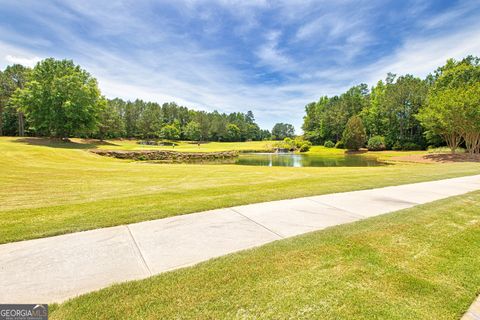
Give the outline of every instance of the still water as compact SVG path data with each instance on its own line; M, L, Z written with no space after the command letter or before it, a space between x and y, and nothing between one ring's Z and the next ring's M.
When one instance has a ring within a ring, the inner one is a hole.
M240 154L238 158L232 159L230 163L241 165L264 166L274 166L297 167L335 167L339 166L350 167L380 166L386 164L379 161L374 157L370 157L358 155L345 155L335 156L313 155L309 155L286 153L287 154L277 153L247 153L245 154Z

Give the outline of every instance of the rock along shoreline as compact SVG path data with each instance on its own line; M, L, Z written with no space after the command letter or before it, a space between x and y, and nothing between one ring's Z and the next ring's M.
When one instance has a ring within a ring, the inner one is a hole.
M228 159L237 157L239 155L238 151L209 152L181 152L166 150L147 150L127 151L115 150L117 151L109 150L91 150L91 152L99 155L121 159L129 159L139 161L157 160L158 161L186 161L205 160Z

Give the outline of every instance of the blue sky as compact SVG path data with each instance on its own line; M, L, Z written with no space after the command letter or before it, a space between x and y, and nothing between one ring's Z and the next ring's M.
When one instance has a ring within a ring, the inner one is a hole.
M0 0L0 68L13 63L32 65L40 59L48 57L72 59L92 73L98 79L102 93L108 97L137 98L160 102L174 101L198 109L227 112L252 110L261 126L270 129L275 122L291 122L300 131L305 104L325 95L339 94L351 86L361 83L373 84L390 72L401 74L408 73L423 77L451 57L460 58L469 54L480 56L480 1L421 1L417 0L393 1L358 0L318 1L230 1L226 0L208 1L114 1L88 0L76 1Z

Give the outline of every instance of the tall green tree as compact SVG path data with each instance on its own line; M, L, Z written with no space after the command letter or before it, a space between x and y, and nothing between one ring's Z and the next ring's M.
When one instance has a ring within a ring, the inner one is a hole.
M94 135L101 140L105 139L118 138L125 136L125 123L122 118L122 116L118 109L116 109L114 104L110 103L105 100L103 100L101 104L101 108L99 114L97 133Z
M416 116L420 109L425 103L428 91L428 86L426 82L410 75L398 77L395 82L393 79L387 79L387 83L384 98L380 107L380 112L385 118L385 132L380 133L386 137L387 144L391 146L394 145L396 141L400 148L409 143L413 143L418 144L420 148L425 146L424 130Z
M420 110L418 118L427 129L442 136L453 153L464 139L468 151L471 153L480 153L480 59L470 56L460 61L450 60L435 72L433 84L428 95L428 104Z
M275 124L272 130L272 135L275 140L283 140L286 138L293 138L295 134L295 131L293 125L286 123L279 123Z
M362 121L359 116L352 116L348 121L343 134L342 139L346 148L350 150L357 150L364 146L366 139L366 132Z
M318 144L321 144L328 140L339 141L341 138L347 122L352 116L359 113L368 106L368 98L369 92L367 84L361 84L352 87L339 96L335 96L330 98L325 96L315 103L311 103L306 106L306 114L302 128L304 131L306 139Z
M387 123L385 115L381 111L382 105L384 105L386 89L385 83L381 80L377 82L377 85L372 88L368 102L360 112L360 116L365 126L368 136L370 137L378 135L385 135L387 130Z
M223 113L223 114L218 113L220 112L215 111L210 114L209 138L209 140L216 141L222 141L227 139L227 126L228 122L227 115Z
M169 124L167 125L166 125L162 128L160 133L160 137L164 139L174 140L178 140L180 137L180 129L174 124Z
M146 102L137 99L134 104L132 112L138 113L136 115L138 126L138 135L144 138L156 138L160 137L163 126L167 124L163 114L162 109L159 104L150 102Z
M241 137L241 131L236 124L230 123L228 123L226 128L227 130L227 137L226 135L227 141L239 141Z
M31 71L31 69L18 64L15 64L7 67L4 71L0 73L0 136L5 131L6 134L24 136L26 127L25 118L23 111L12 103L11 98L16 90L20 90L24 88L29 78Z
M184 134L185 138L192 141L196 141L200 140L201 136L201 130L200 126L197 122L193 121L190 121L186 126L184 130Z
M24 112L34 128L35 132L49 136L65 138L77 135L93 134L96 129L103 99L100 94L96 80L87 72L70 60L56 60L51 57L38 63L33 70L29 81L24 88L15 92L14 97L14 104Z
M304 122L302 126L304 133L305 138L313 143L317 144L321 144L325 139L324 128L324 123L325 119L324 114L325 108L329 101L329 97L323 96L325 97L321 97L319 101L310 103L305 106L305 111Z

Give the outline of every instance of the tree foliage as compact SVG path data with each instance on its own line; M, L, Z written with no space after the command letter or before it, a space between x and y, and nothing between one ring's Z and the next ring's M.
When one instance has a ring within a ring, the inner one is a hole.
M118 126L125 128L123 137L149 139L161 138L170 139L181 139L199 141L233 141L262 140L270 137L270 133L259 128L254 119L252 112L242 113L238 112L229 114L221 113L216 111L210 112L192 110L172 102L160 104L153 102L146 102L142 100L127 101L118 98L106 101L119 122Z
M19 65L13 65L0 72L0 134L21 135L24 131L28 134L59 137L81 136L105 139L109 138L176 139L184 139L212 141L233 141L262 140L270 138L270 131L260 129L251 111L229 113L196 111L172 102L160 104L141 100L125 101L119 98L105 100L101 95L95 79L87 72L69 60L57 60L50 58L39 62L33 70ZM24 111L27 116L24 120Z
M439 139L437 134L432 132L426 132L417 115L425 105L430 88L435 79L431 75L424 80L408 75L398 77L394 74L389 73L384 81L380 80L369 90L368 86L364 84L352 87L342 94L333 97L323 96L317 102L313 102L306 105L303 127L305 138L317 144L323 144L327 141L337 142L341 140L348 121L351 117L358 115L363 121L367 137L380 136L385 137L385 148L395 148L400 150L425 148L427 144L427 138L437 144Z
M184 137L189 140L193 141L197 141L200 140L201 136L201 129L199 123L195 121L190 121L186 126L184 130Z
M357 150L364 146L366 139L366 133L365 128L362 121L360 117L355 115L350 118L347 123L344 131L342 136L342 140L346 148L350 150Z
M159 136L164 139L172 140L176 140L180 139L180 129L177 127L179 126L174 124L170 124L165 126L161 129Z
M11 98L17 89L23 89L30 77L31 69L18 64L7 66L4 71L0 73L0 135L17 135L22 136L26 134L25 129L28 128L24 114L17 106L13 105Z
M367 147L369 151L378 151L385 150L386 148L385 138L382 136L373 136L368 140Z
M24 112L36 132L43 135L63 138L78 135L94 133L97 127L100 111L104 102L97 85L97 81L88 73L70 60L57 60L50 58L38 63L33 70L30 79L23 88L16 91L12 97L14 105Z
M305 133L305 137L314 143L321 144L328 140L335 141L340 141L347 122L351 117L361 112L362 109L366 107L368 101L367 97L368 93L368 88L366 84L362 84L351 88L339 96L330 97L324 96L316 103L311 103L306 106L306 115L304 118L304 123L302 127Z
M295 131L293 125L286 123L279 123L275 124L272 130L272 138L275 140L283 140L286 138L293 138L295 135Z
M438 69L435 74L435 79L428 96L428 103L420 112L418 116L424 127L428 130L443 137L453 153L464 140L467 150L471 153L480 153L480 66L478 58L468 57L458 62L452 59L448 60L446 64Z

